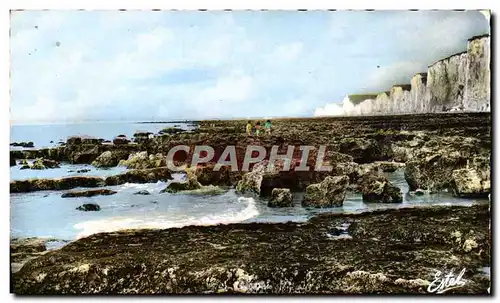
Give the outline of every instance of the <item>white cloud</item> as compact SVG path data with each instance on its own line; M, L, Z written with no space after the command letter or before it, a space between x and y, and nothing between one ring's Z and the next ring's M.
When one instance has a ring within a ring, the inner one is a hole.
M465 30L467 36L475 30L471 23L458 17L438 23L432 18L422 23L389 17L373 21L370 14L351 13L346 15L323 12L308 13L308 22L300 23L293 13L282 13L279 18L254 12L228 13L117 11L21 11L11 15L11 117L14 121L49 120L64 121L86 119L163 119L215 117L224 118L228 117L298 115L302 116L320 113L332 114L340 112L339 106L333 103L313 111L327 100L338 100L347 94L374 88L385 90L397 81L409 82L409 77L431 62L421 59L427 56L418 41L426 41L426 48L436 53L449 44L458 45L456 36ZM377 40L393 28L402 31L393 39ZM447 27L434 34L429 32L437 25ZM451 34L444 37L446 29L457 25ZM379 69L374 69L380 58L386 61ZM336 16L330 28L328 21L330 16Z

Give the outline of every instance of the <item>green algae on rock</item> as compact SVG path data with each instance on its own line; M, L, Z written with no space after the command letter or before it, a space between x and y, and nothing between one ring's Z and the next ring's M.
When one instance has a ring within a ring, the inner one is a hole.
M491 236L489 230L490 213L487 204L478 204L469 207L451 206L390 209L357 214L324 214L316 216L305 223L256 223L209 226L193 226L162 230L136 230L95 234L71 243L56 251L49 252L25 264L21 270L13 275L13 291L17 294L195 294L218 293L303 294L428 294L427 287L434 279L435 270L466 269L464 277L468 282L462 287L450 290L445 294L485 294L491 281L479 272L480 268L491 265ZM350 237L340 238L331 237L332 230L345 225Z

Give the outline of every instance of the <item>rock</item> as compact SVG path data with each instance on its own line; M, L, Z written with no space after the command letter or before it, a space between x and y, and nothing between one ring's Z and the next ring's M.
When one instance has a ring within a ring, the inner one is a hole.
M424 190L420 189L416 189L413 193L414 193L414 195L418 196L422 196L429 192L427 192Z
M31 169L40 170L52 168L60 168L59 164L57 161L45 159L37 159L32 163L34 164L30 167Z
M84 211L100 211L101 209L99 205L94 203L86 203L88 204L84 204L76 208L77 210Z
M118 165L126 167L130 169L143 169L159 167L166 166L166 158L160 153L156 155L152 154L148 156L148 151L144 151L129 155L128 160L123 160L119 161Z
M46 239L42 239L34 237L30 238L20 238L22 239L16 238L12 239L10 245L10 252L13 253L33 253L42 252L46 250L47 249L45 243L46 243Z
M18 272L12 275L12 288L15 295L150 294L233 294L238 293L261 294L330 294L429 294L427 288L435 273L428 269L442 268L443 264L454 268L455 278L461 268L480 268L491 263L491 240L489 229L491 215L486 204L464 207L455 205L412 208L388 209L357 214L329 213L318 215L305 222L223 224L212 226L187 226L179 228L130 230L95 234L73 241L62 248L30 261ZM467 282L461 287L448 290L447 294L485 294L492 281L483 276L466 273ZM350 222L347 232L353 237L348 240L333 240L327 235L331 228ZM455 229L463 235L458 243L450 235Z
M19 143L17 142L11 143L10 146L19 147L32 148L34 147L34 143L30 141L31 142L19 142Z
M32 168L30 166L26 164L27 165L22 165L20 168L20 170L28 169Z
M128 183L153 183L159 181L167 181L172 179L169 169L166 167L157 167L159 168L145 169L137 169L125 172L125 173L107 177L105 180L105 185L118 185Z
M113 144L118 145L125 145L129 143L131 141L124 135L119 135L113 139Z
M22 159L19 163L21 165L29 165L26 159Z
M189 170L186 170L187 176L187 181L183 182L172 182L164 189L159 192L161 193L176 193L182 191L199 189L203 187L202 186L197 180L196 176L193 171Z
M163 129L159 131L159 134L175 134L184 132L186 131L180 128L174 127L169 127L164 129Z
M112 195L117 193L118 192L112 190L106 189L97 189L93 190L78 191L68 192L61 195L62 198L81 197L90 197L98 195Z
M460 169L452 171L452 180L451 187L454 195L461 197L486 197L491 191L491 183L489 179L485 179L481 178L480 174L476 169L468 168Z
M11 155L10 160L10 166L16 166L17 165L16 162L15 157L14 159Z
M290 189L280 188L274 188L272 191L271 197L267 205L270 207L288 207L293 206L293 200L292 195Z
M375 174L369 174L364 176L361 186L363 201L370 202L393 203L399 203L403 201L403 195L401 190L388 181L386 177L381 175Z
M196 176L198 181L203 185L236 185L239 180L240 180L243 173L239 171L231 171L231 167L226 165L223 166L217 171L214 170L215 163L207 163L196 167L194 172Z
M58 162L54 160L44 159L42 161L43 165L47 168L60 168L60 166Z
M404 167L405 165L404 163L394 162L384 161L380 161L382 162L376 162L378 165L379 169L380 169L384 172L394 172L398 169Z
M269 160L264 160L254 165L251 171L242 175L241 179L236 186L236 191L240 193L250 193L265 197L270 196L274 188L287 188L294 189L299 187L300 182L299 175L292 170L290 171L281 171L280 164L278 161L275 165L269 165Z
M73 136L75 137L69 137L66 141L66 145L78 145L82 144L82 138L77 136Z
M376 161L387 160L391 158L393 154L389 143L382 142L378 142L377 140L369 138L345 138L340 141L339 146L339 152L345 154L349 155L353 157L353 161L360 164L373 162Z
M46 242L50 239L32 238L15 238L11 240L10 247L10 253L11 269L12 273L18 272L22 268L25 263L38 257L46 253L47 249L46 246Z
M134 137L134 142L141 143L147 142L153 138L153 133L149 132L137 132L133 135Z
M453 171L469 167L475 169L487 180L489 175L489 156L480 156L469 158L463 155L461 151L444 149L435 152L423 153L415 157L406 163L404 175L411 191L418 189L418 188L430 191L432 193L452 189L453 175Z
M127 151L117 150L119 151L106 151L104 152L95 159L91 164L96 167L113 167L117 166L120 161L127 158L129 155Z
M102 141L100 140L102 139L91 137L82 137L81 144L88 145L100 145Z
M135 195L150 195L150 192L146 190L140 190L142 191L138 191L133 194Z
M80 169L82 170L77 170L76 173L84 173L89 172L92 170L90 169Z
M10 182L10 192L12 193L29 192L43 190L65 190L74 188L79 187L100 187L105 185L105 180L101 177L79 176L71 176L73 177L68 177L53 179L36 179L22 180L14 181Z
M68 158L72 164L89 164L97 158L101 153L99 147L101 145L100 143L95 145L89 144L72 145L66 147L67 153Z
M345 198L347 183L348 185L349 179L347 176L328 176L320 183L312 184L307 186L302 205L308 207L323 207L342 206Z

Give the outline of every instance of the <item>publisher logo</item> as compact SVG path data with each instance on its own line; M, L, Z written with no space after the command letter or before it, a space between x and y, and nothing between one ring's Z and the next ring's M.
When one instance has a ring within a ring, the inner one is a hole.
M465 286L465 282L462 278L466 270L465 267L456 277L451 269L448 275L438 270L434 276L434 280L428 285L427 291L430 293L442 294L449 290Z

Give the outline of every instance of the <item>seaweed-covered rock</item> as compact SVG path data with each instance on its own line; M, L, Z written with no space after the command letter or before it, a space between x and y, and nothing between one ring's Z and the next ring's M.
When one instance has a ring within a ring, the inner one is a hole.
M314 207L323 207L342 206L345 198L347 183L348 185L349 179L347 176L328 176L320 183L312 184L306 187L306 191L302 203L303 206Z
M364 176L362 181L361 188L363 201L370 202L395 203L399 203L403 201L403 195L401 190L388 181L386 177L381 175L371 173Z
M74 188L79 187L100 187L105 185L105 181L103 177L80 176L73 176L69 177L60 178L52 179L38 179L18 180L10 182L10 192L12 193L29 192L43 190L65 190Z
M491 191L491 182L489 178L483 179L480 174L476 169L468 168L460 169L452 171L452 188L454 196L467 197L486 197Z
M271 207L288 207L293 206L293 198L290 189L282 188L274 188L272 191L271 197L269 200L267 205Z
M453 150L444 149L434 152L425 152L425 150L406 163L404 176L411 190L422 189L432 192L437 192L445 190L452 189L453 185L453 171L463 169L473 168L477 170L484 180L489 180L490 170L489 155L474 155L470 156L467 151Z
M126 159L128 156L128 151L118 150L116 151L106 151L104 152L95 159L92 163L93 166L98 167L113 167L117 166L120 161L121 160Z
M166 166L166 159L161 153L157 154L150 154L149 156L147 151L143 151L130 155L127 160L123 160L119 161L118 165L126 167L130 169L143 169L159 167Z
M36 159L31 167L31 169L40 169L38 170L45 169L56 168L60 168L59 164L58 162L54 160L44 159Z
M16 159L11 156L10 157L10 166L16 166L17 165L16 160Z
M76 208L77 210L84 211L100 211L101 209L99 205L94 203L86 203Z
M57 251L50 252L26 263L23 268L12 276L13 293L21 295L76 294L230 294L238 293L273 294L428 294L427 287L435 278L435 269L467 268L464 278L468 281L461 287L448 290L445 294L485 294L492 281L480 273L479 268L491 265L491 237L489 231L490 213L487 205L474 205L469 207L457 206L441 206L379 210L360 214L328 213L316 216L306 222L266 223L246 223L210 226L191 226L158 230L131 230L109 233L98 233L72 242ZM330 232L332 228L348 224L349 239L332 239Z
M466 157L461 156L459 152L450 152L442 151L428 156L422 156L407 162L406 165L404 175L411 191L419 188L433 192L437 192L449 188L451 184L453 170L454 170L466 167L468 161Z
M126 145L131 141L124 135L119 135L113 139L113 144L118 145Z
M112 190L106 189L95 189L95 190L75 191L65 193L61 195L62 198L79 197L90 197L100 195L112 195L117 193L118 192Z

